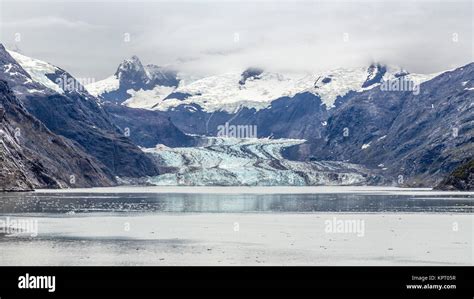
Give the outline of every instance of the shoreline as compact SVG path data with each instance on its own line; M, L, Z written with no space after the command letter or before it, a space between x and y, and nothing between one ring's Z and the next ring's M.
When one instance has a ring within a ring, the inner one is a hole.
M375 186L118 186L116 187L75 188L65 189L37 189L33 193L151 193L164 194L168 193L211 194L345 194L349 193L362 194L368 193L373 194L402 195L432 195L436 194L443 195L474 195L474 191L450 191L434 190L431 188L408 188Z

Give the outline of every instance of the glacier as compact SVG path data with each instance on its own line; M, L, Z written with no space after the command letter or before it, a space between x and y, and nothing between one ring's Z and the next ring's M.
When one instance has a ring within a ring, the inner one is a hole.
M234 185L249 186L300 186L323 185L364 185L377 178L372 172L359 165L342 162L329 161L305 162L288 160L282 157L281 152L288 147L304 143L306 140L296 139L244 138L212 137L203 137L204 145L197 147L181 147L171 148L161 145L154 148L142 149L147 153L151 154L160 171L160 175L149 178L147 183L164 186L230 186Z

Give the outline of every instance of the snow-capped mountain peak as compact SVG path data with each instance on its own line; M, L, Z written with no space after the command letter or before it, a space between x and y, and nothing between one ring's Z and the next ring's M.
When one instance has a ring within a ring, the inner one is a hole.
M367 70L368 75L365 81L362 85L362 88L366 88L374 84L380 83L387 71L387 67L382 65L378 63L372 63Z
M62 95L72 93L80 94L89 100L96 102L96 99L91 96L84 87L82 82L74 77L66 71L50 63L37 59L6 49L0 43L0 77L8 82L12 89L14 89L18 96L27 95L33 93L40 94L52 94L57 93Z
M241 79L239 82L239 84L243 85L245 84L247 80L252 80L259 79L261 74L265 71L264 70L260 68L256 67L249 67L251 68L247 68L241 75Z
M149 79L141 62L137 56L132 56L131 58L123 61L119 66L115 74L116 77L121 81L127 84L149 84Z
M124 103L131 107L141 107L147 104L141 102L138 98L144 99L143 94L146 97L160 98L159 94L166 93L165 96L172 92L179 83L179 79L177 77L177 73L169 69L151 64L144 66L137 56L133 56L123 61L118 67L114 75L100 81L87 85L86 87L90 93L107 101L119 103ZM155 88L165 90L162 92L152 92ZM133 104L135 96L137 97L138 106Z
M242 107L254 108L258 110L268 107L273 100L287 96L291 97L298 93L309 92L319 96L323 104L329 109L333 107L337 98L345 95L351 91L357 92L376 87L383 81L395 79L401 76L414 80L417 85L435 76L411 74L399 67L385 65L381 63L373 63L368 66L345 68L309 73L280 73L267 71L258 67L250 67L240 72L232 72L205 77L188 83L180 82L176 73L154 65L143 66L136 55L120 65L119 70L139 74L140 79L122 80L127 77L123 74L96 83L87 87L91 93L102 97L107 100L107 96L118 90L126 90L113 96L116 102L122 102L131 107L166 111L182 104L196 104L209 112L221 110L232 112Z

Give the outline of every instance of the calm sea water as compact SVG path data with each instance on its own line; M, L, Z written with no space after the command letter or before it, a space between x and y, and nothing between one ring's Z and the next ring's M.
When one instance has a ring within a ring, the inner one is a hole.
M185 194L180 187L177 193L158 187L154 189L127 188L102 190L74 190L0 194L0 230L0 265L264 265L472 265L472 224L474 201L474 193L447 193L424 190L389 190L381 188L374 190L352 192L346 188L332 188L346 191L303 194L276 194L279 189L225 188L193 189ZM335 219L364 222L363 238L351 233L336 234L326 232L327 222ZM23 221L31 226L22 226L11 221ZM300 191L314 190L293 188Z
M424 195L351 194L205 194L188 194L172 193L168 194L138 193L32 193L12 193L0 194L0 214L35 213L60 213L131 212L216 213L239 213L246 212L250 213L321 212L427 212L450 213L472 213L474 205L474 194L445 195L428 192Z

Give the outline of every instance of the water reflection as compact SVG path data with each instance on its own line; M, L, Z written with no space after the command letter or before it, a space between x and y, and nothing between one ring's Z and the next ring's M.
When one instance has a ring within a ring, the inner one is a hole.
M214 212L339 212L442 212L473 213L473 195L425 195L421 196L405 195L355 194L229 194L185 194L119 193L115 194L81 193L9 193L0 195L0 214L19 213L64 213L72 211L76 213L93 212Z

